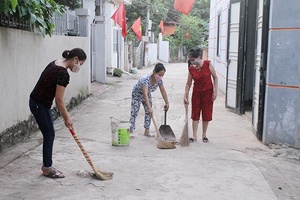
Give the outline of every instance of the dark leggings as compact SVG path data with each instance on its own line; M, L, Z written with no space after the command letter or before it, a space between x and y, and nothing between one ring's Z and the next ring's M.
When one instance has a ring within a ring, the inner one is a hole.
M46 167L51 167L52 165L52 156L53 144L55 136L55 134L53 122L53 118L50 107L48 108L37 102L32 99L29 100L29 105L31 112L33 115L39 127L39 128L43 135L43 166Z

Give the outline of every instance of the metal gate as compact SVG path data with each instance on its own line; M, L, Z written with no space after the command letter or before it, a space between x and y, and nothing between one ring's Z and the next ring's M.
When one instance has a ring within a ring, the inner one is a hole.
M265 78L267 50L268 43L269 11L269 0L259 0L257 10L258 15L257 28L257 40L256 38L257 43L256 48L255 81L254 92L253 105L252 120L252 124L253 128L257 135L260 139L262 138L263 130L264 107L265 83L266 82Z
M242 70L244 64L243 61L244 45L244 41L245 9L245 0L233 0L230 2L229 17L228 40L228 46L227 57L228 63L227 70L226 93L226 107L229 108L238 113L242 113L241 100L242 102Z

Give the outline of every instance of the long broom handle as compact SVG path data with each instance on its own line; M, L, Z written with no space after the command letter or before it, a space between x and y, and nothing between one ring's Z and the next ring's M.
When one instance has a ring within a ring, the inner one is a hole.
M94 171L95 171L95 167L92 161L88 155L86 151L79 140L74 131L75 130L69 129L72 135L79 147L87 161Z
M186 116L185 115L187 121L188 119L188 105L186 105L185 108L185 114Z

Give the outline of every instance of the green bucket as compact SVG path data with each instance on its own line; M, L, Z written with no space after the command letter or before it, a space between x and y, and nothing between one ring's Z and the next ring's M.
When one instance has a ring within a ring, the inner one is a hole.
M130 133L129 128L125 128L126 125L129 126L129 122L125 121L121 121L117 120L119 121L113 121L111 122L112 138L112 145L115 146L128 146L130 142ZM111 118L112 120L112 117Z
M118 128L117 131L117 140L112 142L112 145L115 146L125 146L129 145L130 139L130 133L128 128Z

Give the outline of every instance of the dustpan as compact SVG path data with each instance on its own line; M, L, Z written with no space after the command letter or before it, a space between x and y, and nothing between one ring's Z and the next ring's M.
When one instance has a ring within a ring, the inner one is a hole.
M162 149L174 149L176 148L175 143L176 145L176 141L164 141L166 140L162 138L157 126L154 118L152 114L151 116L152 120L155 127L155 131L156 129L158 143L157 144L157 148Z
M166 141L174 141L175 143L176 139L175 135L174 133L170 126L166 124L167 112L168 111L165 111L164 118L164 125L161 125L159 129L160 134L163 140Z

